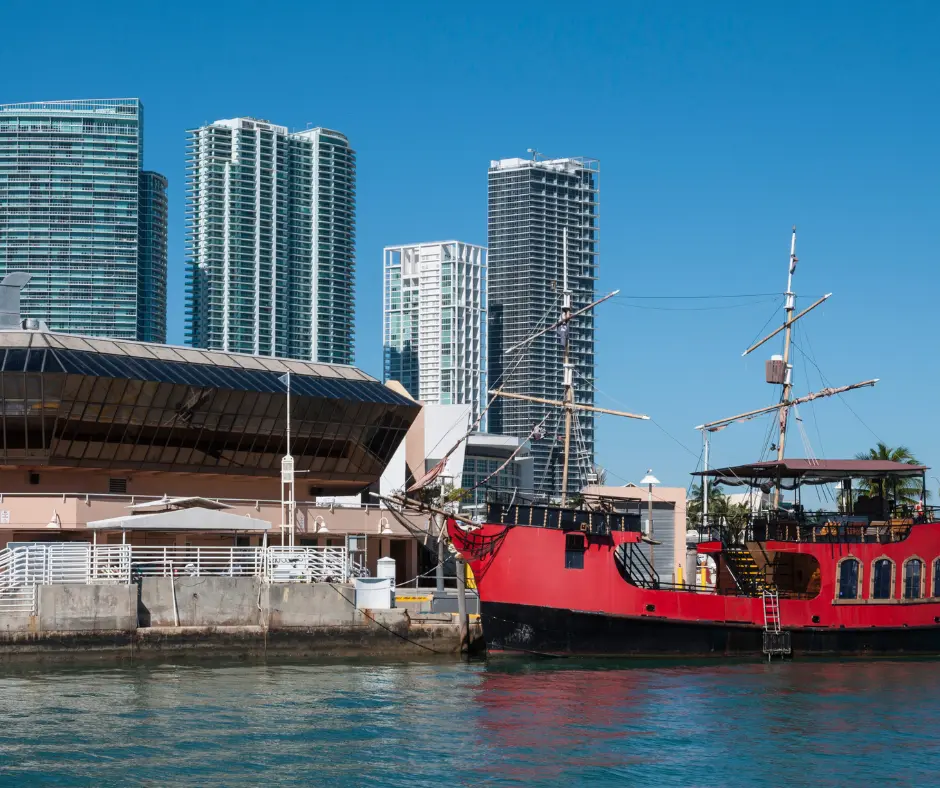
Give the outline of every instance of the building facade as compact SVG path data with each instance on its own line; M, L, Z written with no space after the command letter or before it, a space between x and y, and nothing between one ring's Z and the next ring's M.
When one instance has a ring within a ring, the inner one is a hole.
M325 363L352 364L354 353L355 154L344 135L321 127L291 134L286 127L250 118L224 120L190 131L187 165L187 342L198 348L284 357Z
M101 99L0 105L0 277L15 270L31 274L31 280L23 295L25 315L45 320L52 330L119 339L162 339L166 330L166 178L143 170L143 107L139 99Z
M559 401L562 397L563 374L562 347L555 332L547 332L516 351L514 347L560 317L563 277L563 232L567 229L567 277L574 311L594 301L598 261L599 206L599 165L596 160L581 158L530 160L515 158L490 162L488 182L488 348L490 385L512 393ZM490 431L526 439L539 424L541 439L532 441L535 490L555 494L561 488L564 422L562 410L531 401L497 398L490 410ZM573 320L568 337L576 403L593 404L595 363L593 309ZM574 423L568 491L577 492L592 479L594 455L594 421L591 413L580 411Z
M165 343L167 331L166 315L167 305L167 273L168 255L167 240L168 222L167 179L156 172L144 171L140 177L140 197L139 250L138 324L137 339L148 342Z
M426 404L441 405L470 404L473 421L479 416L485 396L486 378L486 251L483 247L456 241L385 247L383 269L383 343L385 380L398 380L412 396Z

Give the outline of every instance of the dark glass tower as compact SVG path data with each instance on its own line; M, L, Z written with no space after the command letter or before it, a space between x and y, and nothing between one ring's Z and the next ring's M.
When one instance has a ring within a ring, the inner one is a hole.
M555 332L547 333L514 353L506 351L560 317L563 274L563 230L568 229L568 279L575 311L594 301L598 248L598 197L599 163L582 157L551 160L506 159L490 162L488 186L488 354L490 389L500 386L507 392L561 401L563 380L562 347ZM543 437L532 441L535 488L540 492L557 493L561 488L564 426L562 410L530 401L497 398L490 412L490 431L525 438L544 420ZM569 338L576 403L594 404L594 316L592 310L575 319ZM579 411L572 436L569 470L569 492L576 492L586 484L594 462L594 415Z

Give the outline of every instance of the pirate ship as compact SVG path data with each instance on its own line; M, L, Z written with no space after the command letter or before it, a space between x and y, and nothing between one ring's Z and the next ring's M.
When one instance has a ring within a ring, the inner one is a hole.
M526 499L523 494L489 503L481 524L450 515L446 527L456 551L470 564L478 589L484 634L489 654L695 656L750 655L940 653L940 521L926 502L926 467L886 461L795 459L784 456L789 415L800 403L876 384L875 379L794 398L790 359L792 325L824 301L826 296L795 316L792 282L797 262L793 228L783 325L745 352L750 352L782 332L784 353L767 363L767 380L782 387L778 404L699 426L705 436L736 422L775 412L779 426L775 459L700 471L705 507L693 541L696 552L715 561L715 581L702 583L696 572L681 580L661 577L648 558L652 536L639 510L618 511L579 497L575 506L568 492L567 468L571 418L580 409L595 409L574 402L568 353L564 347L564 395L557 404L565 414L564 480L555 500ZM707 512L708 482L758 488L769 501L748 511L743 521ZM800 502L806 490L837 489L831 511L807 511ZM559 328L578 318L565 283Z

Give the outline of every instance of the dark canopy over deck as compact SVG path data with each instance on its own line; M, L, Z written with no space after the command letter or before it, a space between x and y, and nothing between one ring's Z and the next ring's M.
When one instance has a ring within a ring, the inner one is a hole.
M693 476L706 476L718 483L732 486L746 484L759 483L767 484L778 480L788 480L797 484L807 483L812 484L829 483L847 479L873 479L922 477L927 470L926 466L882 460L854 459L814 460L806 459L785 459L781 461L768 461L693 472Z

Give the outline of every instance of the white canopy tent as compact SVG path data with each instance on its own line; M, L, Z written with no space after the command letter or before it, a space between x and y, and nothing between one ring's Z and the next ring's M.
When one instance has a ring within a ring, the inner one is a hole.
M224 511L196 506L189 508L182 508L144 514L131 513L107 519L89 522L87 527L92 530L97 543L97 532L122 532L122 542L126 542L126 531L144 531L167 532L182 531L220 533L262 533L266 544L268 532L273 528L270 522L246 516L238 515Z

